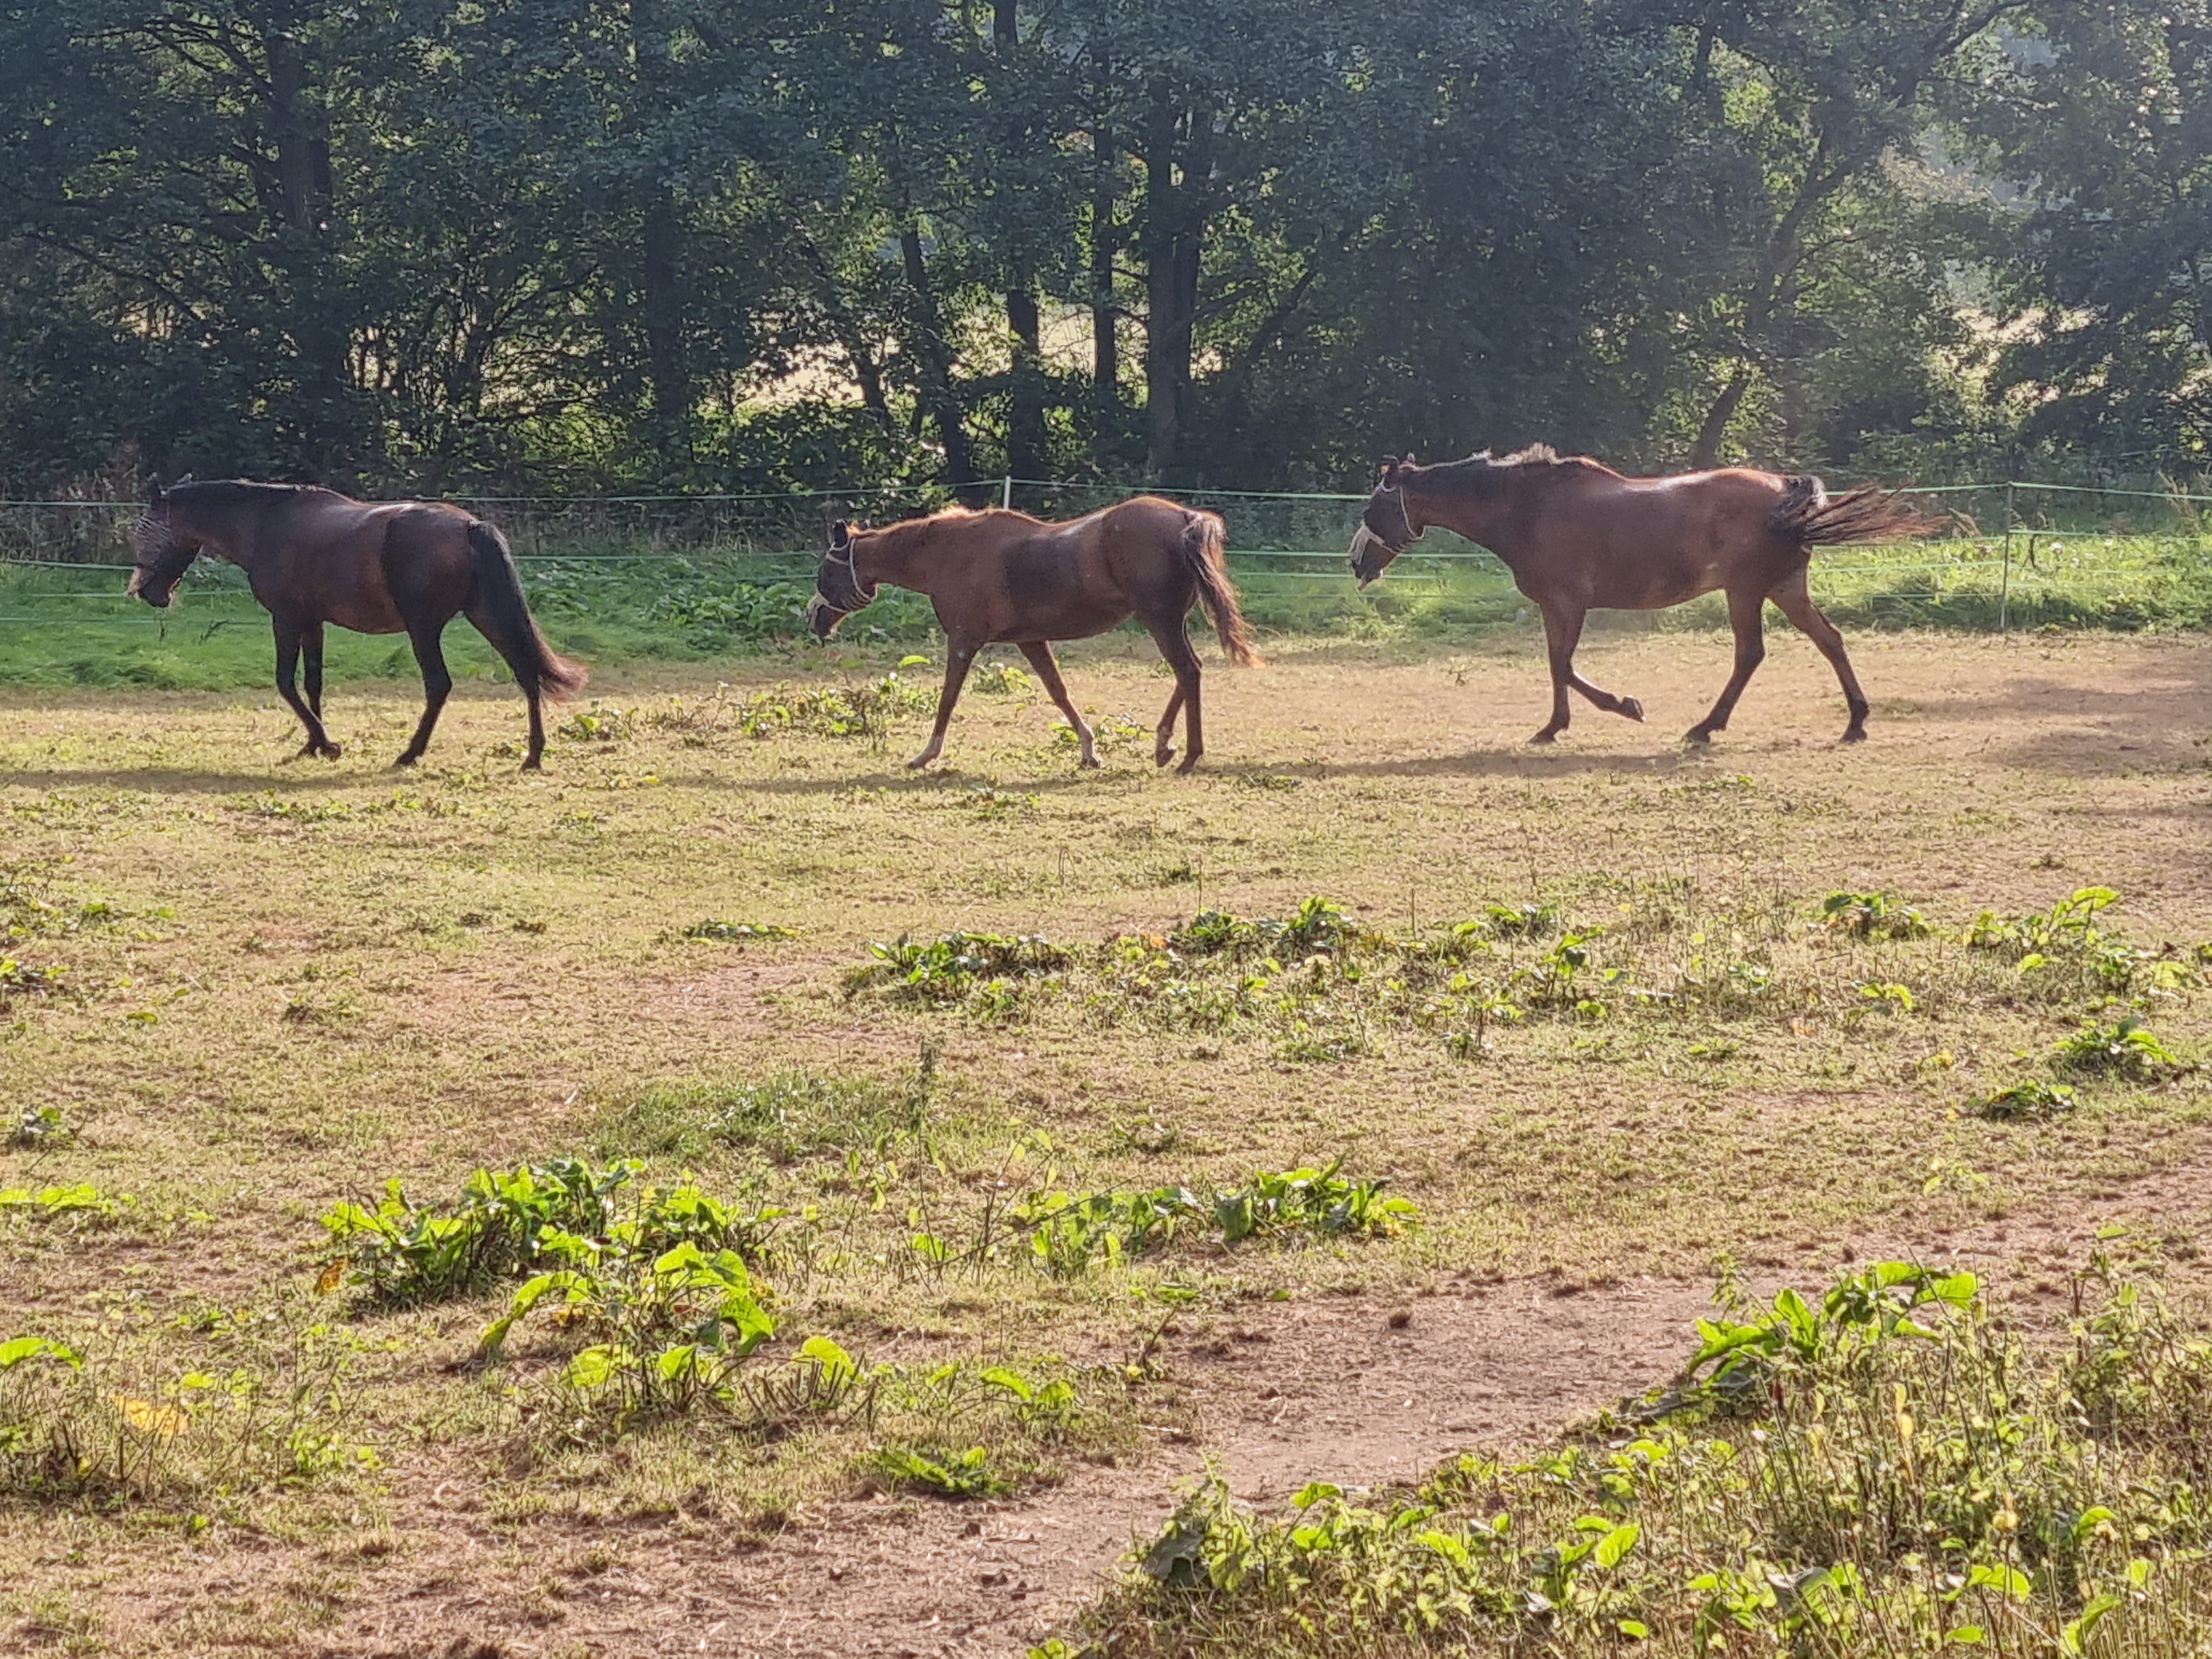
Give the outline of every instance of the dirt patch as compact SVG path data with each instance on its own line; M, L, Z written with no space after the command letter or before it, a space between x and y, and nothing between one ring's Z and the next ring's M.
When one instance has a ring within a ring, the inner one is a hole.
M1356 1486L1414 1480L1455 1449L1525 1445L1570 1418L1662 1381L1680 1363L1688 1322L1708 1304L1701 1288L1653 1280L1577 1296L1523 1282L1410 1297L1331 1297L1190 1322L1166 1334L1160 1357L1198 1413L1199 1432L1162 1428L1152 1449L1128 1468L1080 1467L1060 1486L1021 1502L964 1505L884 1496L823 1505L770 1540L683 1521L620 1530L552 1524L508 1531L485 1523L473 1498L443 1482L427 1514L347 1599L354 1611L306 1646L319 1655L547 1654L1016 1655L1096 1593L1134 1536L1151 1532L1173 1506L1177 1491L1213 1459L1240 1496L1273 1505L1312 1478ZM203 1589L173 1589L179 1616Z

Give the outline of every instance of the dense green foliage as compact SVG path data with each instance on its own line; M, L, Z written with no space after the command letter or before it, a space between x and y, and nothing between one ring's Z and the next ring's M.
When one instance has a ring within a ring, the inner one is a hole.
M2195 465L2204 434L2208 31L2203 0L1421 0L1388 9L1285 0L14 0L0 6L0 470L25 487L142 470L308 476L374 486L762 488L1011 474L1246 484L1359 482L1382 447L1441 453L1537 436L1648 465L1741 455L1866 471L1990 470L2038 445L2152 467Z
M1816 1300L1784 1289L1769 1304L1698 1323L1700 1341L1678 1386L1611 1413L1590 1433L1519 1463L1462 1455L1414 1491L1353 1496L1320 1482L1298 1493L1291 1519L1254 1515L1212 1480L1189 1497L1126 1581L1080 1622L1078 1636L1032 1649L1033 1659L1449 1652L1893 1654L1963 1649L2062 1655L2202 1652L2208 1607L2203 1395L2212 1378L2212 1344L2155 1287L2100 1267L2067 1352L2035 1351L1992 1317L1973 1277L1887 1261L1839 1278Z

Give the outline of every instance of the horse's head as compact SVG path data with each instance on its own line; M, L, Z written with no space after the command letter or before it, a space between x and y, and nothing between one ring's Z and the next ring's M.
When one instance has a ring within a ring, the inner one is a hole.
M134 526L134 566L125 594L140 598L156 608L167 607L178 582L202 550L201 538L179 520L168 490L157 483L149 487L148 506Z
M872 603L877 596L877 585L861 582L855 567L856 546L855 526L841 520L831 529L830 548L817 569L816 591L804 614L807 628L816 639L826 641L844 617Z
M1351 567L1362 589L1380 578L1394 559L1426 528L1416 523L1407 496L1401 469L1415 465L1410 451L1402 459L1385 459L1381 465L1378 478L1348 551Z

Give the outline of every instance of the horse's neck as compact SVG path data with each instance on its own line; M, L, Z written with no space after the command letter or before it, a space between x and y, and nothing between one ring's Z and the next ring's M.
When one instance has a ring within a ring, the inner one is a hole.
M202 555L215 556L251 573L257 540L240 515L215 515L183 527L198 541Z
M1432 497L1420 514L1425 527L1432 526L1449 530L1483 547L1511 566L1518 550L1518 539L1514 532L1519 506L1516 486L1503 480L1491 493L1484 495L1440 495Z
M930 592L933 575L943 566L954 532L965 526L973 533L974 520L926 520L891 526L873 533L865 554L867 568L860 574L869 581L885 581L921 592Z

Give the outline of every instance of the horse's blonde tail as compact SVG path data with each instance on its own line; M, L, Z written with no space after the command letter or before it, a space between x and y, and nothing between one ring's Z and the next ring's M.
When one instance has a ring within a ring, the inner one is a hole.
M1180 548L1195 578L1198 597L1227 656L1240 665L1258 666L1264 661L1254 647L1249 625L1242 614L1224 555L1225 528L1223 520L1214 514L1186 509L1186 521Z

